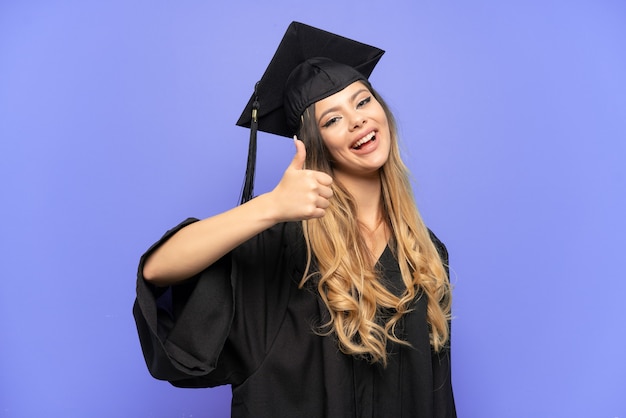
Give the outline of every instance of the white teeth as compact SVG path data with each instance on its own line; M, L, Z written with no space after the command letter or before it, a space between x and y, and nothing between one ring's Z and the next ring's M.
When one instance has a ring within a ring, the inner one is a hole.
M372 131L354 144L353 148L357 148L369 141L375 136L375 133Z

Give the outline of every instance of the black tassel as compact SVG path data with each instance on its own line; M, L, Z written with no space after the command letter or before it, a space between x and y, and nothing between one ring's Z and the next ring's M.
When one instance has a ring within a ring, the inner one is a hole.
M250 130L250 134L248 154L244 185L243 187L240 204L243 204L252 199L254 194L254 183L256 159L257 147L257 136L258 122L257 115L259 107L257 92L258 82L255 86L255 90L254 95L255 99L252 106L252 110Z

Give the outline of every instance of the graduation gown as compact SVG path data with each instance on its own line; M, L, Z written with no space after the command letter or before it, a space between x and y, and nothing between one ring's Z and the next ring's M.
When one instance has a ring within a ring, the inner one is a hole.
M302 289L298 288L305 267L306 249L300 223L285 223L274 226L243 244L195 277L170 288L156 288L142 278L143 264L149 254L180 229L196 219L188 219L167 233L145 253L140 262L137 284L137 297L133 309L143 353L150 372L155 378L165 380L178 387L209 387L232 384L232 417L394 417L456 417L451 381L449 345L438 353L432 352L429 342L429 330L426 318L426 295L416 298L412 311L403 318L398 335L409 342L410 346L389 343L389 362L386 368L340 352L334 336L322 336L315 332L328 318L328 312L313 282L309 281ZM398 289L402 283L398 264L388 246L377 263L388 286ZM432 234L433 241L447 265L447 253L443 244Z

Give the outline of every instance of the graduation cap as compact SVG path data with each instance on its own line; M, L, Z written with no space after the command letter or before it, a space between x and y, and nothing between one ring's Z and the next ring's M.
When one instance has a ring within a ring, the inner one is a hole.
M299 127L301 115L307 107L318 101L342 90L355 81L367 79L383 54L383 50L298 22L291 22L262 78L256 85L254 92L238 121L237 125L250 128L250 139L246 177L242 194L241 204L253 198L253 188L256 157L256 134L258 130L290 138L294 135Z

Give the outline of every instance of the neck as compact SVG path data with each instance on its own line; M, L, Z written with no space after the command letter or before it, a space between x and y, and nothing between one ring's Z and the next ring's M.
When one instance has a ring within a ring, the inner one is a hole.
M380 173L376 172L369 176L354 176L336 175L335 177L354 198L357 208L357 220L367 228L373 230L380 222L382 218L381 191L381 182Z
M386 247L389 237L389 230L383 212L383 206L381 202L382 192L382 186L380 172L378 171L369 176L347 176L339 173L335 173L335 177L352 196L355 201L357 209L356 217L355 221L358 222L362 236L370 252L372 264L375 264Z

